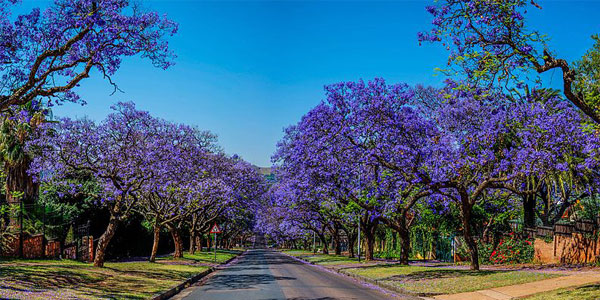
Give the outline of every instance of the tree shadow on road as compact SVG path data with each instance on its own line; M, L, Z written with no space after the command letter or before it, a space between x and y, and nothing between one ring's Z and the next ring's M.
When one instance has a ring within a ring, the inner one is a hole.
M220 274L212 277L205 285L205 290L226 290L247 289L256 288L257 285L265 284L269 284L274 282L278 280L297 280L293 277L276 276L265 274L248 274L244 275L226 274Z
M288 298L285 300L342 300L338 298L326 297L312 298L300 297L296 297L294 298ZM264 299L267 300L282 300L280 299Z

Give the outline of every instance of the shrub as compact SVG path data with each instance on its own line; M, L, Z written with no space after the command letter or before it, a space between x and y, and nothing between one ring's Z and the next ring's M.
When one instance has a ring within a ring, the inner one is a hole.
M521 237L511 232L508 236L501 239L495 247L491 244L479 243L480 259L482 263L493 264L501 264L524 263L532 261L534 254L534 249L533 240Z
M9 252L12 250L10 247L12 240L17 236L12 232L12 228L9 228L7 218L5 218L9 209L8 205L1 205L0 208L0 253L4 253Z

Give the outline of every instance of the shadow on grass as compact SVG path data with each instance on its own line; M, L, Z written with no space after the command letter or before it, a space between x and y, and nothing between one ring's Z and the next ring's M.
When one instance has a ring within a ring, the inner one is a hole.
M87 289L83 291L79 290L82 294L96 298L109 299L146 299L154 293L150 291L150 287L146 281L133 279L128 279L127 281L107 282L100 282L93 285L84 285ZM152 286L152 288L156 288L156 286Z
M600 294L600 283L595 284L591 284L573 288L569 288L563 291L556 292L555 296L560 297L557 299L598 299L598 295ZM551 299L555 299L553 296Z
M502 273L502 271L498 271L482 270L478 271L468 270L446 269L439 269L437 270L416 271L408 274L396 275L380 279L382 280L405 281L414 281L436 279L453 278L457 278L467 276L486 276L497 273Z
M32 266L28 265L2 265L0 268L0 277L31 284L31 287L37 289L54 289L73 286L81 284L92 284L104 280L107 276L99 273L89 274L85 273L88 267L84 265L79 266L70 264L66 265L62 265L58 264L49 266L39 265Z
M121 269L109 267L105 267L104 269L112 271L120 275L128 275L138 277L143 277L143 278L159 280L167 278L177 277L173 279L184 279L188 277L187 274L192 272L181 272L185 274L181 276L172 270L164 269L145 269L147 270L139 269Z
M163 257L157 258L157 261L165 260L176 261L174 262L181 261L186 261L184 260L192 261L196 263L213 264L214 262L214 252L200 251L191 254L188 252L184 253L184 258L175 260L172 255ZM234 256L240 255L244 251L234 250L217 250L217 263L222 263Z
M180 270L168 265L157 264L153 265L147 264L110 263L104 268L96 268L86 264L66 263L61 265L61 262L32 263L24 262L0 263L0 290L10 290L22 293L32 292L37 293L51 292L63 289L71 289L82 295L113 299L144 299L159 291L164 290L172 286L175 282L189 277L200 272L192 267Z

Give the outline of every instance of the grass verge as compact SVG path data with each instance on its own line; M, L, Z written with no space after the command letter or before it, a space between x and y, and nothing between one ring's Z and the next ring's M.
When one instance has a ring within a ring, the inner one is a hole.
M460 293L511 285L537 281L557 277L561 275L527 271L492 271L488 270L474 271L463 269L457 269L441 267L403 266L395 265L393 266L378 266L347 269L347 272L379 281L418 295L425 296Z
M0 261L0 298L17 299L146 299L158 293L166 291L187 279L210 268L208 261L212 262L212 256L205 252L192 255L186 254L183 259L177 260L162 258L155 263L143 262L107 262L104 268L95 268L91 264L67 260L16 260ZM217 255L217 262L221 263L237 255L240 252L220 251Z
M215 255L213 251L208 252L196 252L193 254L186 252L184 254L184 260L194 261L195 263L213 264L214 262ZM216 254L216 263L219 264L223 263L232 258L242 253L242 251L232 250L218 250ZM156 259L160 261L167 260L172 260L172 257L164 257Z
M525 299L532 300L593 300L600 299L600 283L596 283L598 284L593 284L576 287L566 288L556 290L537 294Z
M344 272L360 276L381 282L387 286L392 286L420 296L428 296L466 292L537 281L562 276L557 274L528 271L489 270L473 271L444 263L434 266L405 266L382 261L363 262L359 264L357 258L349 258L345 256L316 254L307 251L297 250L287 250L282 252L300 258L315 264L332 267L338 269L344 269Z

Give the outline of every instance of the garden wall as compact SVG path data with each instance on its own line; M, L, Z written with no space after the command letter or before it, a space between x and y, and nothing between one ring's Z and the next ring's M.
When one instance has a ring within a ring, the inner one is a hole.
M37 235L33 236L27 237L23 240L23 258L42 258L44 255L43 246L44 239L43 235ZM12 239L9 245L10 251L0 252L0 256L15 257L19 257L20 238L18 235Z
M61 253L61 243L57 241L49 241L44 245L44 235L36 235L34 236L29 236L24 238L23 243L23 258L59 258ZM94 242L92 236L84 236L82 240L81 246L73 245L66 246L62 251L62 258L69 259L78 259L84 261L93 261L94 253ZM0 256L9 257L19 257L20 240L19 235L10 241L9 251L0 252Z
M581 233L574 232L568 235L564 234L555 234L551 241L539 238L535 239L534 247L535 251L534 261L541 263L556 263L571 264L592 263L597 261L597 257L600 256L599 241L596 239L587 238Z

